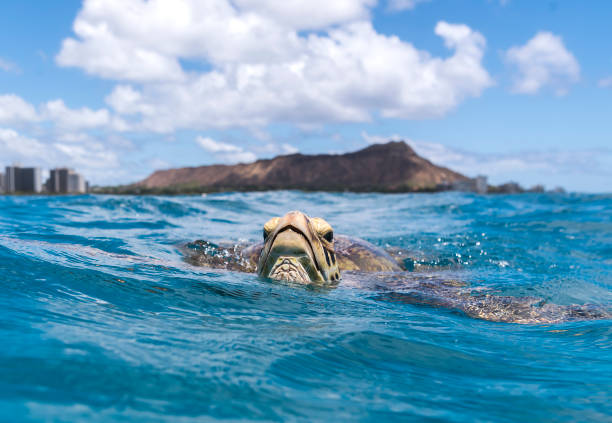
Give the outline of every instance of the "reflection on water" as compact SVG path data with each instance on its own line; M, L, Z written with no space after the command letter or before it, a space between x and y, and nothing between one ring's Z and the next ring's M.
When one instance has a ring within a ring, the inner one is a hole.
M606 421L612 413L612 328L610 319L575 321L545 325L516 325L474 319L449 307L426 304L405 284L380 290L374 276L351 283L351 275L336 289L308 289L260 280L255 275L190 266L177 246L201 238L215 243L260 241L261 225L270 217L294 209L326 218L338 232L362 237L382 247L392 246L410 253L406 263L413 281L431 278L457 282L447 289L469 289L518 298L528 308L533 300L545 305L609 307L612 301L612 196L562 195L479 196L455 193L410 195L283 193L216 194L203 197L5 197L0 199L0 332L4 341L0 354L0 408L14 420L82 420L200 421L204 417L221 419L302 420L358 420L538 421Z

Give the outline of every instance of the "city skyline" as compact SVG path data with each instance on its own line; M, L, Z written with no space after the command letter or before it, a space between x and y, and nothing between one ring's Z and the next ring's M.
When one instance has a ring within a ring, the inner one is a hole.
M18 161L46 168L60 162L83 170L96 186L136 182L158 169L224 163L248 162L287 153L342 153L392 139L404 139L424 158L472 177L484 173L494 185L512 180L524 185L562 186L571 191L604 192L612 175L612 47L607 43L612 4L598 0L586 6L570 1L537 2L484 0L461 4L447 0L340 0L336 2L294 2L285 4L263 1L67 1L60 4L21 2L2 5L0 47L0 157L7 163Z
M43 193L62 194L85 193L89 192L89 183L85 180L84 176L71 168L63 167L57 167L49 170L48 176L43 184L43 171L41 167L26 167L19 164L13 164L4 168L5 172L0 172L0 194L23 193L33 193L38 194Z

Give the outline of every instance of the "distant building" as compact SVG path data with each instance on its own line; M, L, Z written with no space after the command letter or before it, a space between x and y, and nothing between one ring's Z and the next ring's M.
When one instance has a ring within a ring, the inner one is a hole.
M0 193L4 193L4 174L0 172Z
M87 183L82 175L69 168L57 168L51 170L49 178L46 183L47 192L55 193L83 193L87 192Z
M475 179L475 191L480 194L486 194L488 190L488 187L487 176L483 175L478 175Z
M527 192L534 193L545 193L546 191L546 190L543 184L538 184L528 189Z
M86 185L84 177L80 174L76 173L68 174L68 192L77 193L86 193Z
M63 168L51 169L49 178L46 183L46 188L48 192L55 193L68 193L68 175L71 169Z
M477 177L463 180L455 181L450 187L451 190L467 192L473 192L481 194L484 194L488 192L488 187L487 176L482 175L478 175Z
M498 194L513 194L526 192L518 183L514 182L508 182L501 185L491 187L490 192Z
M27 168L22 168L19 166L7 166L4 178L4 186L5 192L11 193L18 192L33 192L38 193L42 191L41 174L41 169L37 167Z

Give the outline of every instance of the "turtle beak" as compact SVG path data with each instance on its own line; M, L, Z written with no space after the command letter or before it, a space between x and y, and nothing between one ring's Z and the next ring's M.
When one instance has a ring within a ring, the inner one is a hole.
M280 280L291 281L300 283L321 282L326 280L324 272L318 262L315 251L317 242L314 238L307 218L303 213L297 211L286 214L279 222L276 228L268 237L260 256L258 264L258 274L263 277Z

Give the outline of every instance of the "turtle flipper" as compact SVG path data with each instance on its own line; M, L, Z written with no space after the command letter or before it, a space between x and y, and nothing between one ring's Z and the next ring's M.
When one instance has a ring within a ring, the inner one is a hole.
M415 304L446 308L459 311L470 317L497 322L528 324L551 324L571 321L612 319L612 310L603 306L589 304L581 305L561 305L548 303L541 298L529 297L520 297L496 295L481 288L477 289L471 289L464 284L458 284L453 281L445 281L430 277L404 273L402 286L400 275L379 276L376 286L377 289L387 291L374 296L378 300ZM385 279L389 279L389 285L381 283Z
M238 244L225 246L215 244L211 242L203 240L198 240L189 243L182 247L181 249L185 255L185 261L195 266L200 266L212 268L252 273L256 271L256 260L252 261L250 252L251 247L247 248L243 245Z

